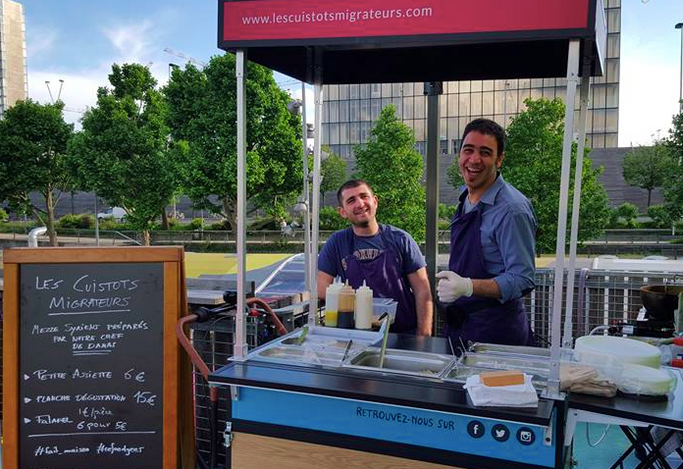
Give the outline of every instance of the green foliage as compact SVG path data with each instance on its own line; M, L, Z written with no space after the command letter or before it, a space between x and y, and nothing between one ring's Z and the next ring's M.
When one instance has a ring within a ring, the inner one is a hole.
M666 176L670 171L672 166L672 162L669 149L663 141L657 141L653 146L645 147L641 146L632 150L625 156L622 164L623 168L623 175L625 180L629 185L648 190L648 197L647 206L650 207L651 194L654 189L663 186L665 182Z
M235 55L227 53L213 58L202 71L188 63L184 70L174 69L169 83L164 91L169 103L168 123L173 139L178 142L183 151L178 153L175 165L185 194L189 196L196 208L205 209L225 217L230 227L236 228L237 191L236 124L236 96ZM247 132L247 191L250 203L265 210L272 215L281 215L301 190L303 169L301 164L302 146L300 142L301 119L288 111L289 96L276 85L272 71L249 61L246 68Z
M280 230L281 228L280 224L282 219L289 223L291 222L291 217L288 215L281 217L277 216L275 217L271 216L267 216L262 218L257 219L250 223L247 228L249 230Z
M447 174L447 179L450 184L456 191L465 184L459 169L459 160L457 156L446 170Z
M57 246L54 211L62 194L70 189L70 178L64 163L68 142L73 132L73 126L64 122L62 114L63 103L48 104L44 105L29 100L18 102L6 111L0 123L0 200L8 200L12 210L22 213L32 213L43 224L47 227L52 246ZM34 191L41 195L42 203L34 203L28 195Z
M393 225L408 231L418 242L425 239L425 192L422 184L423 170L423 158L415 148L414 131L397 119L394 106L390 105L383 109L372 130L372 136L367 144L355 148L357 176L368 181L372 185L379 200L377 216L379 222Z
M0 208L0 222L6 223L9 221L9 217L8 213L4 209Z
M672 226L673 220L671 216L671 212L663 205L652 205L648 207L647 214L652 220L655 228L668 228Z
M331 191L336 192L339 188L347 179L347 165L344 159L328 150L324 150L329 155L321 163L321 173L322 177L321 190L321 194Z
M189 229L194 230L199 230L203 228L203 220L200 218L195 218L193 219L192 219L188 226Z
M638 228L639 225L636 219L639 213L638 207L634 204L626 202L617 207L616 212L618 216L617 227L620 228Z
M671 157L672 163L671 167L664 182L663 193L667 208L670 212L673 220L680 220L683 216L683 111L673 117L671 129L669 131L669 135L665 141Z
M68 214L60 218L57 223L59 228L68 229L90 229L94 227L94 217L89 214L84 213L82 214Z
M321 207L319 213L319 230L326 231L335 231L340 230L346 228L350 226L348 222L340 216L335 207Z
M553 252L556 247L557 225L559 198L565 106L560 99L549 100L545 99L533 100L528 98L525 102L527 109L514 119L509 127L502 173L505 179L529 198L538 218L537 252ZM583 156L582 192L580 207L580 221L578 240L582 241L597 236L607 224L609 215L606 193L603 186L597 181L602 168L592 170L587 148ZM577 149L575 143L572 147L572 155L569 198L569 211L571 211L573 196L575 162ZM571 213L567 216L571 219Z
M206 230L225 231L232 231L232 229L227 219L225 219L220 221L213 223L208 226L204 226L205 231Z
M117 230L119 231L125 229L126 225L118 222L113 216L103 218L98 221L98 226L100 230L111 231Z
M457 210L457 205L447 205L443 203L439 203L438 217L440 220L444 220L450 222L453 218Z
M153 228L156 219L169 202L176 187L174 161L180 158L183 148L169 144L168 135L169 131L165 123L166 107L161 93L155 89L156 82L147 67L137 64L125 64L121 66L114 64L109 79L113 89L99 87L96 106L87 111L82 119L83 130L75 136L70 145L69 165L77 176L80 188L94 191L106 200L107 204L124 208L127 214L127 221L134 229L142 231L145 243L149 244L149 230Z

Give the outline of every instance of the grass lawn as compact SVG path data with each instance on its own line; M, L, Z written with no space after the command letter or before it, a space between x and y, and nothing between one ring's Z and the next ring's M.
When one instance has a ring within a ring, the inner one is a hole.
M186 277L197 277L201 274L237 274L237 261L234 254L224 253L200 253L186 252L185 257ZM284 253L268 254L255 254L247 254L247 270L253 270L262 268L280 261L292 255Z

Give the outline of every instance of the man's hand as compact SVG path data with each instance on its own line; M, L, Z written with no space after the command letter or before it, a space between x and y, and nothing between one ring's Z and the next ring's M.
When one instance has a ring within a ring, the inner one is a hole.
M437 292L439 301L443 303L451 303L463 296L472 296L473 290L472 280L461 276L451 271L444 271L436 273L436 278L440 279L437 286Z

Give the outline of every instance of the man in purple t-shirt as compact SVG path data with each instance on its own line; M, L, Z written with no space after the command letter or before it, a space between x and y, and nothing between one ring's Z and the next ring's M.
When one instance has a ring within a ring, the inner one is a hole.
M373 291L375 297L392 298L398 302L396 318L391 328L392 332L432 335L433 303L424 259L414 239L406 232L390 225L381 225L376 221L377 199L368 183L362 180L350 180L343 184L337 192L339 214L351 223L351 227L334 233L325 244L318 257L318 296L324 299L327 288L338 275L356 289L365 282Z

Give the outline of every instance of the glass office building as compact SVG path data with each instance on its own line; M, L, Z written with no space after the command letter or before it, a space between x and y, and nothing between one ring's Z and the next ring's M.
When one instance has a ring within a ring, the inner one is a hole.
M395 106L398 117L414 130L418 148L424 155L426 147L426 100L423 83L385 83L376 84L326 85L324 93L322 141L335 153L350 161L354 160L353 147L368 141L373 123L378 117L382 108L390 104ZM458 152L460 137L466 124L474 118L483 117L490 118L505 126L525 107L523 101L527 98L566 98L566 78L544 79L477 80L469 81L445 82L443 93L440 98L440 154L451 155ZM605 8L608 30L605 74L601 77L593 78L587 120L587 141L591 148L618 147L619 64L620 50L621 0L605 0ZM577 96L574 105L578 119L579 99L577 87Z

